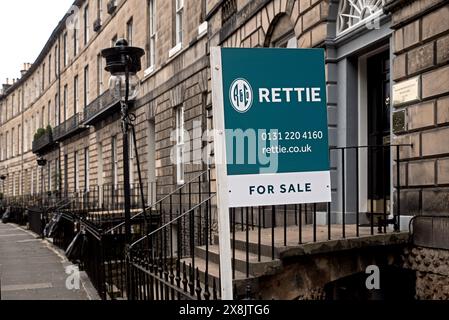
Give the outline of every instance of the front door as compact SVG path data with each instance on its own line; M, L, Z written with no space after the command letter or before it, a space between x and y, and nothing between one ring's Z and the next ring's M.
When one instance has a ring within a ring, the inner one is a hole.
M390 147L390 131L391 127L390 114L390 58L389 51L385 51L372 57L367 60L368 80L368 141L369 145L368 168L369 177L368 182L368 195L371 202L371 211L385 211L387 207L387 202L390 198L390 170L391 166Z

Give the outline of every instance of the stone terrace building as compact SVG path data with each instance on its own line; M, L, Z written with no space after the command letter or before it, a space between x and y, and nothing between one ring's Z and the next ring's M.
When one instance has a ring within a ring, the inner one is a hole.
M198 143L176 138L176 129L186 129L192 137L195 129L212 129L212 109L210 91L209 48L213 46L234 47L253 47L324 48L326 53L329 132L331 146L348 146L412 144L400 150L401 200L402 212L401 229L407 229L413 215L415 247L406 254L406 267L417 271L417 297L422 298L448 298L449 271L447 257L449 248L448 227L449 145L446 141L449 135L449 1L443 0L182 0L161 1L157 0L75 0L75 16L69 14L60 22L36 61L25 69L21 78L5 88L0 98L0 174L7 175L1 191L8 196L31 194L44 190L82 191L98 185L116 185L122 183L121 138L117 104L109 98L107 78L100 52L120 38L126 38L135 46L145 48L144 70L139 73L143 88L135 105L138 146L145 182L156 183L158 197L167 194L194 174L208 168L202 161L179 165L172 159L185 143L192 148L203 148L211 144L210 138ZM375 167L368 165L368 156L361 154L359 174L361 181L359 210L365 211L379 190L392 190L396 185L395 153L387 157L388 167L392 173L386 185L367 172ZM332 160L334 192L333 208L341 213L341 162L336 155ZM37 128L53 127L54 143L43 138L33 145L33 137ZM357 205L351 192L345 196L349 220ZM33 149L49 161L42 173L37 166ZM346 174L350 179L355 163L348 162ZM397 195L393 191L388 205L395 208ZM136 181L136 163L132 161L132 181ZM375 192L368 186L382 184ZM437 280L426 287L427 279ZM374 200L375 207L383 204Z

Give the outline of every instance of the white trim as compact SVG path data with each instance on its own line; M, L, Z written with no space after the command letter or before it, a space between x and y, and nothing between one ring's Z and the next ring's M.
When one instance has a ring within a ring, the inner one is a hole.
M383 14L383 9L379 9L379 10L368 17L349 27L340 32L338 30L338 25L337 28L337 38L341 37L355 30L364 25L366 25L376 19L382 16ZM339 15L337 19L340 19ZM340 12L337 14L340 15Z
M155 67L154 64L152 65L148 68L145 70L144 71L144 77L146 77L150 75L155 71Z
M330 171L322 171L318 172L297 172L287 173L265 174L237 175L227 177L229 193L233 196L229 196L229 207L234 208L242 207L280 205L307 203L322 203L331 202L331 188ZM293 191L288 192L291 186Z
M358 65L358 145L363 146L368 145L367 128L367 114L368 110L367 91L367 56L363 56L359 58ZM367 212L368 206L368 170L367 166L368 162L367 152L363 148L359 155L359 208L360 212Z
M224 103L223 88L221 48L217 47L211 47L211 67L212 89L212 96L214 116L213 115L214 125L215 160L217 191L217 203L219 238L220 265L221 285L221 296L222 300L233 300L233 292L232 269L231 256L229 211L228 202L227 174L226 157L226 150L224 128Z
M208 22L206 21L204 22L198 26L198 37L200 37L206 34L208 30Z
M181 42L177 44L171 49L170 48L169 54L169 58L171 58L181 51L182 49L182 44Z

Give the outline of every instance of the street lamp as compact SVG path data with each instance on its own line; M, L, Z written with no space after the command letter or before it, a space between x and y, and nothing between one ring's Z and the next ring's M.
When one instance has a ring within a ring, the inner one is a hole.
M37 160L37 163L40 168L41 172L41 204L42 210L44 207L44 201L45 187L44 172L44 168L46 165L47 164L47 160L41 157L40 156Z
M129 103L134 101L138 95L140 87L140 81L136 73L141 70L141 57L146 53L143 49L135 47L130 47L125 39L119 39L116 43L114 47L102 50L101 54L106 60L106 71L110 72L111 76L109 82L109 89L111 94L121 102L121 115L123 139L123 165L124 185L125 225L125 235L128 246L131 240L131 226L130 203L130 186L129 179L130 175L129 168L129 142L128 135L130 126L129 109Z
M102 50L101 54L106 60L106 71L110 72L109 89L112 95L121 102L121 116L123 140L123 159L124 191L125 221L126 257L127 259L128 250L131 240L130 184L129 180L130 176L129 159L129 142L128 135L130 126L129 109L129 103L133 101L137 98L140 87L140 81L136 73L141 70L141 57L146 53L143 49L135 47L130 47L125 39L119 39L116 43L114 47ZM128 296L132 301L131 284L131 280L129 270L127 271L127 290Z
M2 182L2 194L3 198L5 196L4 193L4 182L6 179L6 175L2 174L0 175L0 179Z

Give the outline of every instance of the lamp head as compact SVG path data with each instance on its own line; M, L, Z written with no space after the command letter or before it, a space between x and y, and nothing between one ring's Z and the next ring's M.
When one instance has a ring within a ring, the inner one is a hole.
M47 160L43 158L38 158L37 161L38 166L42 167L46 165L47 164Z
M141 57L146 53L143 49L135 47L130 47L125 39L118 39L114 47L102 50L101 54L106 60L106 65L105 70L109 72L111 75L109 82L109 88L114 97L123 101L126 100L133 100L137 98L140 87L140 81L136 73L141 70ZM127 71L129 78L129 88L128 97L126 97L126 79Z

